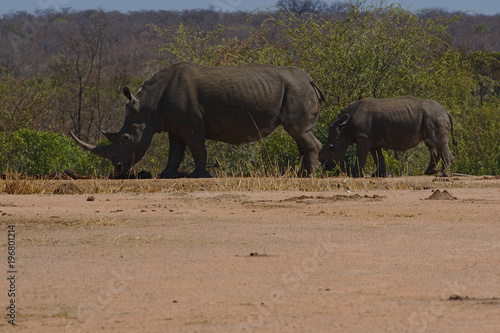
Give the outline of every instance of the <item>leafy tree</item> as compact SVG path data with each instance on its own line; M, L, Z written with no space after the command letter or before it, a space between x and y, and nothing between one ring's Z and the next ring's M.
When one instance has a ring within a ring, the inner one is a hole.
M475 79L477 84L474 95L479 98L481 103L493 99L497 101L500 97L500 52L487 52L482 51L478 52L474 52L470 53L469 58L471 65L475 72Z
M326 10L328 6L324 1L318 0L279 0L276 5L278 7L285 11L295 15L299 16L303 14L318 14Z
M69 32L63 36L63 40L66 47L66 52L56 59L52 65L53 71L57 73L56 79L61 86L73 92L74 96L68 96L71 104L69 116L72 119L74 134L80 137L83 131L84 117L84 113L86 108L88 119L84 122L89 125L85 133L89 133L94 123L95 118L101 119L101 94L100 94L102 79L104 34L105 29L108 24L102 12L98 12L96 16L91 19L90 27L82 26L76 31Z
M167 66L173 63L183 61L189 61L208 66L221 66L236 65L254 62L257 63L268 63L277 65L284 64L286 51L282 49L276 48L266 36L268 30L260 31L252 31L248 38L230 37L234 33L236 29L219 25L212 30L203 30L199 28L185 25L181 23L177 26L163 29L155 26L154 28L167 42L159 45L158 51L162 56L164 60L160 62L160 66Z
M27 128L35 130L44 128L51 123L46 123L47 118L51 118L51 112L54 104L55 96L50 87L50 83L42 78L36 78L21 80L17 80L9 74L5 73L0 78L0 131L11 132L23 128Z
M475 28L474 33L475 33L479 35L485 36L489 34L490 32L490 30L487 25L483 24L480 24Z

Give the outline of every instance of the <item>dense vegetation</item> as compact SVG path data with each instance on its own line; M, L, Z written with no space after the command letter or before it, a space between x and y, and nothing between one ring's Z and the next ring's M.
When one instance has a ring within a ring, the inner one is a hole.
M294 1L280 0L281 10L257 13L225 13L208 10L177 12L145 12L127 13L91 11L74 13L68 10L41 12L34 16L21 12L0 18L0 171L15 171L30 174L63 170L70 167L81 173L108 173L110 164L76 148L66 134L71 129L84 140L95 142L101 139L101 130L118 130L123 119L124 103L121 89L125 84L135 88L161 67L180 61L194 61L205 65L224 66L254 62L296 66L306 70L326 93L328 99L323 105L316 136L325 143L328 126L345 105L362 97L386 98L407 95L438 100L453 115L458 146L451 148L455 158L451 171L468 174L500 174L500 42L497 37L500 29L500 16L477 16L433 10L415 14L394 5L381 7L340 4L327 6L320 1ZM280 174L297 169L300 157L294 142L281 128L261 142L238 146L209 141L209 164L223 175L259 175ZM391 174L422 174L428 162L427 149L422 145L403 153L385 152ZM164 167L168 153L167 136L156 135L151 149L137 167L157 173ZM345 168L355 162L352 148L345 160ZM192 161L187 157L184 167L192 169ZM297 3L310 6L292 7Z

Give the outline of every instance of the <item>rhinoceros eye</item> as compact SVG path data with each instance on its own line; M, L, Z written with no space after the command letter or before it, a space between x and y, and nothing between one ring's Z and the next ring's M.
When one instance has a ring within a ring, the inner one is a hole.
M130 138L130 135L128 134L123 134L121 137L121 142L124 143L128 142Z

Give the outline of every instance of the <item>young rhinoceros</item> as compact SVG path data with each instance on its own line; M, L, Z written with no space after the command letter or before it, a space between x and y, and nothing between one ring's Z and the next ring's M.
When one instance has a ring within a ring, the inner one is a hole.
M94 153L111 160L117 177L127 177L132 166L142 158L149 147L155 133L168 132L170 146L168 164L159 177L164 178L176 178L180 176L178 169L183 159L186 148L190 150L195 163L195 170L189 177L211 177L211 173L206 170L207 154L205 143L206 139L235 144L252 142L267 136L280 124L297 143L303 156L303 168L304 174L312 173L319 167L318 154L322 144L313 136L319 113L320 103L324 99L324 95L307 73L297 68L254 64L225 67L207 67L191 63L178 63L158 72L141 87L135 96L126 87L123 92L129 101L126 106L126 116L122 129L117 133L106 133L106 137L112 142L109 146L99 147L85 143L72 134L77 144Z
M320 161L326 170L330 170L343 159L350 145L356 143L357 147L357 158L356 165L352 173L352 177L363 177L363 171L369 151L372 155L377 165L377 176L386 178L386 167L381 148L403 151L416 146L423 140L430 152L430 163L425 173L429 175L438 173L438 161L442 160L442 171L439 176L450 176L450 168L453 158L448 146L448 135L451 127L453 143L457 144L453 136L453 125L451 116L440 104L432 100L426 100L410 97L400 97L392 99L378 99L366 98L352 103L342 110L339 116L330 127L328 140L319 154Z

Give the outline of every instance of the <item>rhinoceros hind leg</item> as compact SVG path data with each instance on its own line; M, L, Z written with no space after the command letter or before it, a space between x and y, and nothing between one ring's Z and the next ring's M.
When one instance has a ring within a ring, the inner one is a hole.
M426 175L434 175L438 173L438 168L439 156L435 147L430 144L426 143L425 143L427 147L429 150L430 156L430 160L429 165L425 172Z
M451 153L447 144L446 144L439 148L438 149L438 154L442 162L442 170L440 174L439 173L439 177L450 177L451 175L450 167L453 160L453 157Z
M320 163L318 157L319 152L322 146L320 142L315 138L313 131L308 131L304 133L296 133L293 131L286 128L285 129L292 137L296 142L299 147L299 151L303 157L301 166L299 170L299 176L306 177L310 175L316 171L320 167Z

